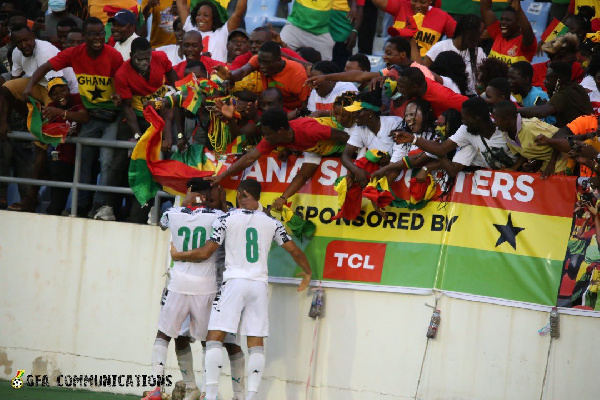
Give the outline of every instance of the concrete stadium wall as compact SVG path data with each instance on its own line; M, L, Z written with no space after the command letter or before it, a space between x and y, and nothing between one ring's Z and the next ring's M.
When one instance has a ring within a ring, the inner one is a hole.
M426 296L334 289L326 289L326 316L320 320L309 399L319 400L466 399L597 399L594 345L600 326L600 318L561 315L561 338L552 342L548 336L540 337L536 331L548 322L548 313L441 297L438 303L442 319L437 339L427 341L425 334L432 311L424 303L435 304L433 295ZM49 375L51 380L58 375L103 374L151 374L150 359L156 328L169 235L156 227L0 211L0 379L11 379L20 368L28 375ZM304 400L315 324L307 315L311 299L311 294L298 294L293 285L271 284L270 289L270 312L271 336L267 342L267 365L261 390L261 399ZM174 352L170 345L167 371L176 381L180 379ZM96 390L141 394L141 388L108 387ZM229 379L223 375L220 391L227 400L231 394ZM194 344L195 366L199 370L200 344Z

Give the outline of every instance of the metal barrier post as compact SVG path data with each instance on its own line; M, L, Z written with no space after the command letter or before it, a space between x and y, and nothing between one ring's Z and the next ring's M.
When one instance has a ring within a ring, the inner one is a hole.
M158 223L160 215L161 205L159 192L157 192L154 199L154 207L152 208L151 219L151 225L158 225Z
M76 143L76 151L74 171L73 179L73 183L71 203L71 212L70 217L77 217L78 201L78 192L79 190L78 186L79 184L81 171L82 145L81 143Z

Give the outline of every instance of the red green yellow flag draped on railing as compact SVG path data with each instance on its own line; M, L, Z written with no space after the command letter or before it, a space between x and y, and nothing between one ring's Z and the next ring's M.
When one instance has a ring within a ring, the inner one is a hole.
M144 114L145 119L149 122L150 126L138 142L132 153L129 171L129 183L131 188L140 204L145 204L154 197L158 189L162 186L163 190L173 194L185 194L187 189L186 182L193 177L201 177L212 176L216 168L214 163L207 157L202 149L190 146L190 153L179 154L170 160L160 160L160 154L164 122L152 107L146 107Z

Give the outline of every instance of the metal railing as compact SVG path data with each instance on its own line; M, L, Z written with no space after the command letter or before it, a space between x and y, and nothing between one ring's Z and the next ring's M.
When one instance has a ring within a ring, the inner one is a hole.
M65 139L65 143L75 144L76 150L73 180L69 182L13 177L0 176L0 182L22 184L60 188L72 189L71 202L71 217L77 217L78 198L78 194L80 190L133 195L133 191L128 187L106 186L80 183L80 174L82 150L82 146L105 147L127 149L133 149L137 143L133 142L117 140L110 140L94 138L69 137ZM158 191L155 196L155 201L150 220L152 225L157 225L160 214L160 198L168 197L175 198L172 194L167 193L163 191ZM9 132L7 138L22 140L34 141L38 140L34 135L29 132ZM173 151L176 151L176 146L173 146Z

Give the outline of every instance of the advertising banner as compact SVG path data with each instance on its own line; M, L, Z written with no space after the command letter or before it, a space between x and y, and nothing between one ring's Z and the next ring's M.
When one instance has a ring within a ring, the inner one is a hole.
M340 209L333 185L338 177L347 175L339 159L323 159L318 171L299 193L289 199L291 209L303 219L312 221L316 226L316 235L310 239L296 240L306 253L314 271L313 279L322 280L323 285L367 290L427 293L436 290L468 296L545 306L555 305L572 226L573 206L576 201L576 177L555 176L542 180L539 174L532 174L485 170L457 176L453 189L443 200L434 200L418 211L387 206L384 214L376 212L368 200L364 198L360 215L355 221L330 220ZM244 172L244 177L254 178L263 184L261 203L266 207L285 190L299 169L302 160L291 156L285 163L272 156L262 158ZM273 281L283 281L294 277L299 270L284 250L277 248L270 252L269 273ZM391 187L397 197L407 198L410 173L402 175ZM228 189L235 189L240 177L223 182ZM229 200L236 203L231 192Z

